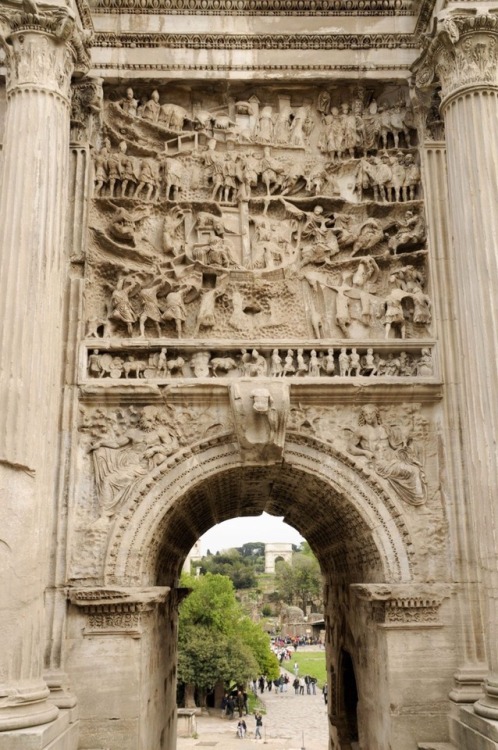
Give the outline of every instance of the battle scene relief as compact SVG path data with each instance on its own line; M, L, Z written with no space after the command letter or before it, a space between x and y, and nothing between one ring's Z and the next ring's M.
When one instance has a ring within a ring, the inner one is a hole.
M237 375L432 375L432 308L417 133L407 90L393 84L295 86L238 84L227 90L219 85L173 84L106 89L100 142L95 149L86 279L87 378L191 377ZM247 350L219 348L218 341L269 342L265 351ZM278 342L313 341L307 349L291 348ZM173 342L169 350L158 344L151 351L155 338ZM215 344L195 348L198 340Z

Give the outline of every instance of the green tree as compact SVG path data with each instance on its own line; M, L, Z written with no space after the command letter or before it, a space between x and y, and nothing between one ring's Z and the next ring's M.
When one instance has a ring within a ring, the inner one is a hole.
M233 584L228 577L209 573L198 578L187 576L182 577L182 584L193 591L181 604L179 614L179 642L178 680L185 684L185 705L192 705L195 687L201 697L201 706L203 702L203 696L219 682L243 684L266 668L270 669L272 663L268 637L244 615L242 608L236 599Z
M211 556L205 555L200 562L201 571L227 576L231 579L236 589L245 589L254 587L256 584L256 574L255 576L257 558L250 555L242 555L238 549L234 548Z
M276 566L276 587L281 597L287 604L299 606L305 613L308 603L316 603L321 599L322 589L322 578L318 562L313 554L294 553L291 565L280 561Z
M265 544L262 542L253 542L249 543L246 543L240 547L236 548L243 558L248 559L253 568L256 573L263 573L265 569Z
M244 642L251 650L258 664L258 673L266 675L270 679L278 678L280 671L277 657L270 648L270 642L268 634L262 630L259 624L255 623L248 617L245 617L241 620L239 632Z

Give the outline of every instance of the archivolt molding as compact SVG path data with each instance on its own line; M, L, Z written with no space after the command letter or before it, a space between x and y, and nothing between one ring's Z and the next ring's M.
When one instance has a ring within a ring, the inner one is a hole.
M287 441L285 453L286 461L292 456L292 464L330 484L339 485L341 492L347 493L371 530L377 547L380 552L387 580L408 580L411 576L410 565L405 544L401 539L400 532L408 539L408 532L402 520L404 510L401 503L389 490L386 481L370 470L360 466L351 456L318 439L305 436L301 434L294 434L291 441ZM324 461L324 453L329 460Z
M75 0L79 15L81 19L82 24L84 28L89 30L93 30L93 26L92 13L89 5L88 0Z
M195 491L206 480L243 466L239 451L230 435L224 435L198 444L164 462L145 481L140 492L132 497L117 517L109 540L104 567L105 585L132 585L149 583L156 569L157 559L169 518L178 501L187 491ZM348 499L371 533L379 556L386 581L407 581L412 579L412 563L409 550L409 534L403 522L403 508L381 478L360 471L353 460L321 441L297 434L288 434L283 459L290 467L317 478ZM171 551L179 555L186 550Z

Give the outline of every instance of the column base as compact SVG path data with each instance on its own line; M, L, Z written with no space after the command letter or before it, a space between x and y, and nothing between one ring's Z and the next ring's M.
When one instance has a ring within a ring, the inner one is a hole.
M454 686L449 694L450 700L454 703L468 703L472 704L480 699L483 694L483 686L488 670L486 665L477 665L475 666L465 666L457 670L454 675Z
M43 676L46 683L49 688L50 692L48 700L60 709L66 709L73 708L77 702L76 696L72 694L68 685L68 676L64 672L57 670L45 672Z
M484 695L480 697L474 705L474 712L479 716L496 721L498 720L498 676L493 674L487 677L484 683Z
M11 683L0 685L0 733L7 731L28 728L54 721L58 715L58 708L48 700L49 690L46 684L42 681L30 683Z
M457 717L452 720L451 734L454 744L461 750L498 750L498 722L487 719L477 715L472 707L460 706Z
M54 721L39 726L0 732L0 750L77 750L79 735L79 723L75 709L61 711Z

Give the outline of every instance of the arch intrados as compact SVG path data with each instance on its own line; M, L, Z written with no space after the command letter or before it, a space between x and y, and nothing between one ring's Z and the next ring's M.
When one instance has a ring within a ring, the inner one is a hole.
M104 569L104 582L128 585L155 584L161 556L166 552L170 559L169 572L180 569L183 560L197 539L213 525L236 517L260 515L263 511L280 516L307 539L322 565L329 563L334 551L327 547L327 527L311 497L307 499L309 524L304 527L295 510L296 502L289 503L289 477L308 489L311 485L302 482L303 476L323 490L322 498L327 495L351 510L355 519L350 530L355 540L370 545L370 556L374 550L378 560L374 574L386 581L406 581L411 579L411 566L407 546L409 535L402 519L403 509L380 477L362 474L349 456L342 455L331 446L311 437L288 434L282 464L270 467L245 465L237 445L229 435L205 441L162 463L138 488L116 519L108 546ZM227 492L227 487L240 485L221 515L219 492ZM256 495L251 489L251 478L259 474ZM245 490L241 495L240 488L242 472ZM210 508L211 516L205 521L206 506ZM338 516L335 521L340 524L344 520ZM262 486L267 488L266 494L261 492Z

